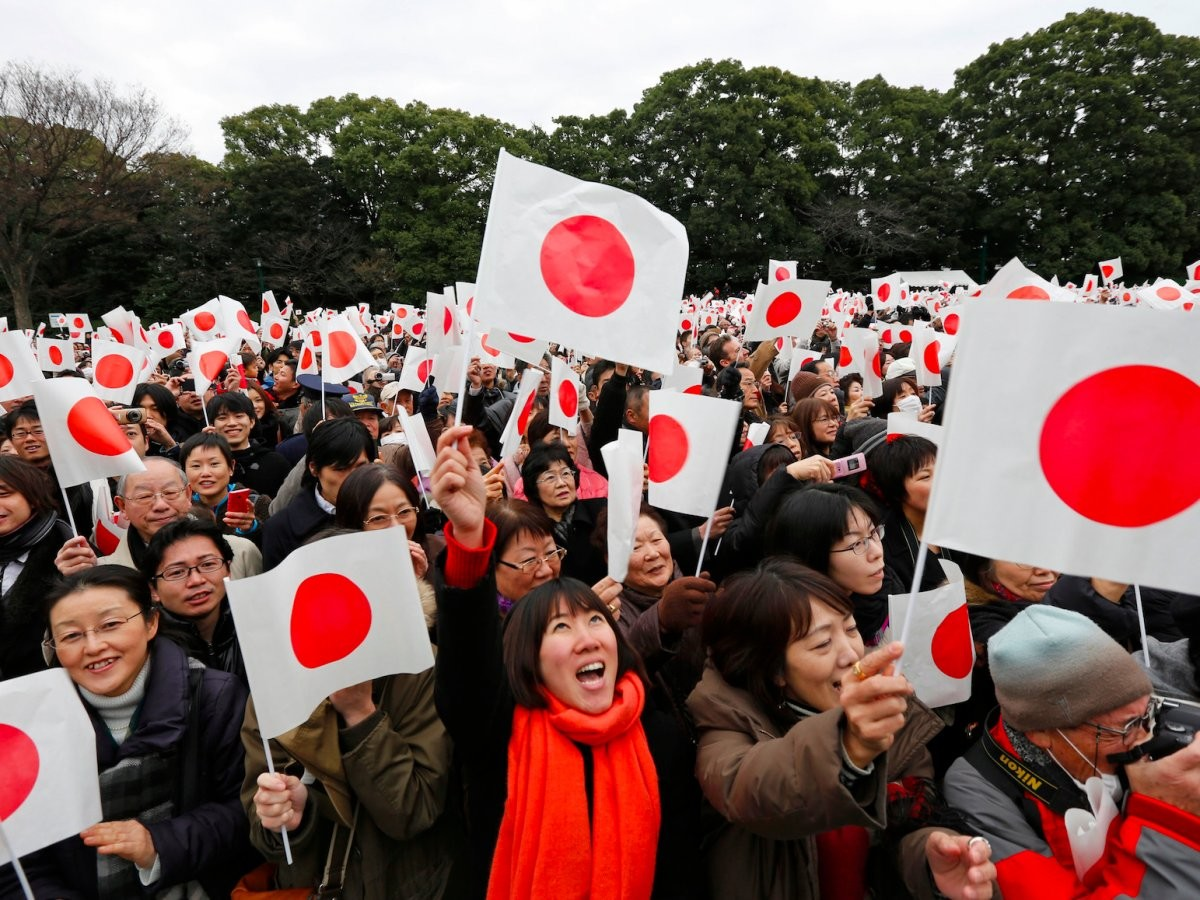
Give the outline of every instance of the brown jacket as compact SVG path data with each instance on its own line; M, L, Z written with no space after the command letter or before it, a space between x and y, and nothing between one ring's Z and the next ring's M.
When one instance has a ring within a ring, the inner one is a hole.
M344 884L346 900L391 900L395 898L443 898L451 895L455 854L464 841L448 796L452 745L433 705L434 670L421 673L393 675L375 680L376 714L352 728L344 728L328 699L302 725L270 741L276 769L299 775L301 767L314 778L301 826L288 834L295 864L286 866L280 835L263 827L255 812L253 799L258 775L267 770L253 699L248 704L241 735L246 751L246 772L241 795L250 820L252 844L278 865L279 887L315 887L322 878L335 821L348 828L359 805L355 838Z
M748 693L728 685L710 662L687 704L698 727L697 776L708 802L728 821L709 849L708 864L712 896L730 900L776 900L819 900L816 834L854 824L873 830L885 827L887 781L909 776L932 778L933 770L925 744L943 727L939 718L916 700L910 702L907 721L890 751L875 760L875 770L846 788L839 779L842 764L840 730L843 715L840 708L806 718L783 732ZM924 845L931 829L919 829L899 841L897 865L911 894L930 899L935 894L925 861Z

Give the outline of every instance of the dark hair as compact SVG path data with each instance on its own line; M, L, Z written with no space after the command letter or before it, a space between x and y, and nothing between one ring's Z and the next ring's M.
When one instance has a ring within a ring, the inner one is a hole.
M920 397L921 391L914 376L908 375L885 379L882 383L882 391L879 397L875 398L871 413L873 417L886 419L887 415L893 412L893 405L903 385L907 384L912 388L915 395Z
M545 410L539 410L529 419L526 430L526 441L529 446L533 447L543 443L546 436L553 431L558 431L561 426L551 425L549 419L549 412Z
M361 531L371 503L378 490L386 483L393 484L403 491L410 505L420 510L420 500L417 490L410 480L405 479L396 468L386 465L362 466L352 472L345 480L339 490L334 522L336 526ZM423 535L421 517L418 512L414 538Z
M373 461L376 457L375 443L365 425L355 418L339 418L325 423L314 431L309 441L302 484L309 487L317 482L311 467L318 469L329 467L341 470L348 469L365 453L368 461Z
M812 422L822 414L833 417L837 416L829 402L812 397L806 397L795 404L790 413L799 435L806 455L814 453L824 452L824 448L816 441Z
M27 400L19 406L10 411L5 419L5 435L10 437L13 430L20 421L40 422L41 418L34 400Z
M93 588L112 587L123 590L150 622L155 609L147 579L136 569L124 565L106 564L88 568L59 580L51 587L46 597L44 607L47 627L52 610L59 601L72 594Z
M187 439L181 446L179 452L179 463L186 469L187 460L191 453L199 449L215 449L222 453L232 470L235 463L233 452L226 438L222 435L204 432L200 432Z
M901 435L879 445L868 454L867 463L872 482L884 503L897 508L903 503L907 495L905 480L913 476L925 466L936 460L937 446L926 438L910 435Z
M167 550L176 543L194 537L207 538L212 542L222 559L228 564L233 560L233 549L224 538L221 529L211 517L207 520L187 515L163 526L150 540L139 564L139 569L148 582L152 582L160 567Z
M862 374L855 372L843 376L838 380L838 385L844 396L848 397L849 393L850 384L858 384L860 387L864 385L864 380Z
M769 444L762 452L757 462L756 469L757 484L761 486L781 467L785 467L796 461L792 451L782 444Z
M736 401L740 403L744 400L744 392L741 386L741 370L751 368L745 363L731 363L717 374L715 380L715 388L716 396L723 399Z
M594 611L604 616L616 639L617 653L617 681L627 672L634 671L645 683L647 679L640 657L623 636L605 603L584 583L572 578L563 578L550 581L531 590L508 612L503 639L504 665L515 703L528 708L546 708L548 703L542 692L542 680L540 672L540 650L547 623L557 612L560 602L570 612Z
M589 391L598 384L602 376L607 372L611 370L615 370L616 363L609 360L599 359L588 370L585 376L585 387Z
M826 483L792 489L782 500L768 522L764 546L765 555L787 555L819 572L828 572L829 556L834 544L846 535L848 522L853 509L858 508L877 526L882 520L880 510L867 494L855 487L838 483Z
M312 436L318 425L324 422L343 418L352 419L356 418L353 411L347 402L339 398L327 397L323 409L320 401L316 402L304 413L302 421L302 431L308 441L312 441Z
M264 405L264 420L272 418L276 411L276 405L270 394L257 379L251 378L246 378L246 389L254 391L262 401ZM251 398L251 404L253 407L253 401Z
M165 419L165 425L169 433L177 425L180 414L176 397L165 385L149 382L145 382L137 385L133 393L132 406L140 408L142 400L148 397L152 400L153 404Z
M491 502L487 508L487 517L496 527L497 531L494 543L494 559L498 559L512 541L521 534L540 535L553 540L554 534L554 523L540 506L521 500L510 499Z
M625 412L638 409L643 399L650 389L646 384L632 384L627 388L624 409Z
M549 469L553 462L563 462L573 474L576 487L578 487L580 475L577 467L571 459L569 451L562 444L540 444L532 447L522 467L522 481L527 500L538 507L543 507L538 491L537 479Z
M30 506L32 515L36 516L51 510L58 511L60 507L53 480L47 472L20 458L12 455L0 455L0 479L11 491L21 495Z
M727 579L718 592L706 605L701 626L702 638L715 668L729 685L747 692L776 720L785 719L778 711L785 697L780 682L785 672L787 649L791 643L807 634L812 622L812 602L818 601L845 615L852 615L855 609L845 591L823 574L788 558L769 558L755 569L737 573Z
M257 416L250 398L238 391L227 391L216 396L207 404L206 413L209 422L215 422L216 418L223 413L235 414L242 413L249 417L252 425L257 422Z

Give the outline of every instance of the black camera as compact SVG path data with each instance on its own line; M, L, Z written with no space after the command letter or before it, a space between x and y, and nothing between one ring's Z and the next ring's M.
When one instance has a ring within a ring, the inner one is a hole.
M1152 737L1129 751L1107 756L1111 762L1122 764L1132 763L1143 758L1157 760L1170 755L1191 744L1200 728L1200 707L1164 699L1157 715Z

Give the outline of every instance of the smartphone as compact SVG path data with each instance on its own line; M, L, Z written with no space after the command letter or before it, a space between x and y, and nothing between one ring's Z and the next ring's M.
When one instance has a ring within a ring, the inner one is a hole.
M196 389L195 380L190 378L188 379L182 379L180 382L180 392L195 392Z
M864 454L860 453L838 459L833 461L835 479L845 477L849 475L856 475L866 471L867 466Z
M228 492L227 512L237 514L243 514L250 511L250 497L251 491L248 487Z

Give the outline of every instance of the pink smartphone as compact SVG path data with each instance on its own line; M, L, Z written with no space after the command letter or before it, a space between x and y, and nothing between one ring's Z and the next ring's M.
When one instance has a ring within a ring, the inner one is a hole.
M867 466L864 454L860 453L838 459L833 461L834 469L834 478L840 478L852 475L860 474L866 470Z
M237 514L243 514L250 511L250 496L251 492L249 488L244 488L229 492L228 497L227 512Z

